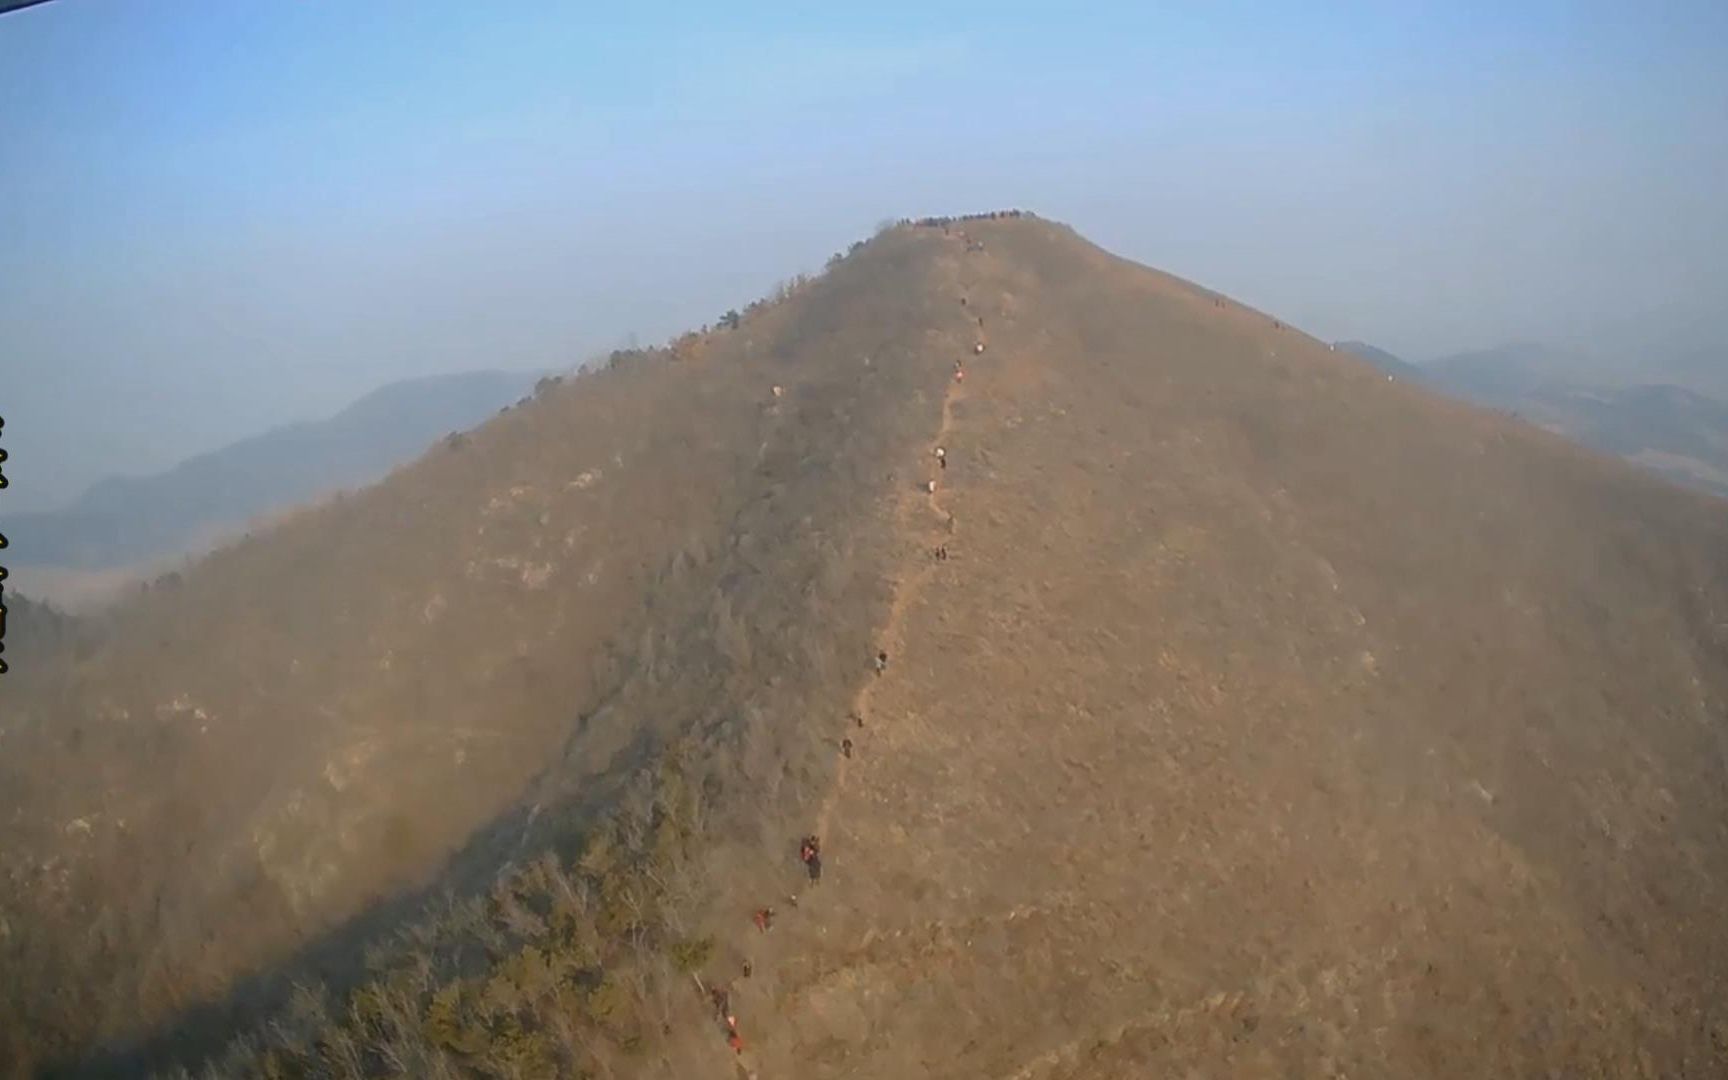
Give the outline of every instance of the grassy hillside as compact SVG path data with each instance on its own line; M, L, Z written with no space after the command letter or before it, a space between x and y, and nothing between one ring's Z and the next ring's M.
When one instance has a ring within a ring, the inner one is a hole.
M680 340L671 351L619 355L609 370L557 386L354 497L337 500L208 558L175 584L141 595L111 616L102 651L0 688L0 821L5 821L5 952L5 1060L74 1056L100 1041L132 1063L200 1047L230 1022L281 998L291 978L352 980L359 947L418 910L425 887L483 894L502 863L575 847L596 815L673 743L695 753L712 816L722 820L734 789L751 809L731 822L736 841L777 851L785 837L769 827L825 779L851 680L865 669L894 551L888 510L949 374L927 360L945 327L965 329L929 281L942 271L937 239L903 234L874 245L775 303L754 306L736 328Z
M1728 513L1530 428L1431 397L1269 319L1109 257L1050 227L1006 222L976 229L987 249L968 264L968 305L989 321L992 344L956 403L943 512L955 518L950 554L907 601L899 639L905 661L871 698L872 734L833 799L829 906L786 947L785 972L747 1004L775 1022L760 1048L761 1075L878 1077L1281 1076L1709 1076L1728 1065L1728 929L1713 914L1728 893L1728 664Z
M1056 224L1010 218L897 227L738 323L561 386L366 491L220 554L116 614L97 651L0 686L1 925L10 1059L112 1073L212 1060L211 1075L833 1077L1718 1075L1728 1060L1728 759L1728 514L1538 430L1435 397L1227 299L1105 254ZM745 1045L736 1055L702 993L726 985ZM822 836L823 882L804 881L796 838Z

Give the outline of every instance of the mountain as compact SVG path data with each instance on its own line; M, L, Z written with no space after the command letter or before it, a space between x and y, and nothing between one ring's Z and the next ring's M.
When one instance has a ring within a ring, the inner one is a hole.
M1658 381L1677 385L1694 393L1720 400L1728 400L1728 348L1713 346L1641 351L1636 372L1644 382Z
M1518 345L1448 356L1417 367L1381 351L1354 342L1338 344L1389 371L1395 371L1460 399L1515 413L1547 429L1599 451L1627 459L1678 484L1728 497L1728 404L1673 385L1619 385L1576 374L1585 367L1574 356L1537 345Z
M98 482L67 507L52 511L6 515L9 555L14 564L95 570L126 566L193 552L224 532L236 532L250 520L345 487L369 483L416 456L444 434L472 426L521 396L538 375L532 373L484 371L410 379L381 387L327 420L288 425L192 458L163 473L140 477L112 477Z
M1514 343L1499 348L1448 355L1423 364L1424 375L1435 385L1454 393L1498 407L1535 394L1560 383L1569 367L1566 356L1535 343Z
M51 661L57 652L85 652L93 647L83 621L7 588L0 598L0 605L5 608L4 621L0 626L5 632L4 658L8 665L18 665L28 668Z
M369 488L222 550L105 616L96 648L39 663L0 684L0 1058L41 1074L133 1075L176 1062L222 1075L949 1077L1720 1075L1728 1055L1728 511L1511 418L1436 396L1212 292L1111 256L1053 222L1008 215L896 225L738 320L553 386ZM820 837L820 882L798 863L805 835Z
M1421 369L1416 365L1405 361L1387 351L1361 341L1339 341L1334 344L1334 348L1345 351L1368 361L1386 373L1413 379L1421 377Z

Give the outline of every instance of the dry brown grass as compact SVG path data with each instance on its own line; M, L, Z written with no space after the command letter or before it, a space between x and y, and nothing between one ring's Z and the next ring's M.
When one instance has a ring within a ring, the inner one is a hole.
M1728 517L1720 503L1679 493L1520 426L1398 386L1294 331L1171 279L1124 265L1045 226L984 225L960 286L993 331L957 405L942 505L956 516L952 555L908 601L895 668L874 692L868 727L834 810L821 914L788 946L787 972L750 1004L777 1021L759 1049L761 1075L1015 1077L1187 1075L1716 1075L1728 1060L1728 933L1711 913L1728 893L1724 638Z
M317 507L205 559L176 586L133 598L110 616L106 650L1 689L0 821L7 823L0 902L19 934L7 937L6 1059L53 1057L99 1041L185 1049L282 999L289 978L356 979L357 944L411 916L424 886L483 891L499 864L575 838L671 740L697 742L727 835L776 855L832 769L831 744L888 595L893 479L935 413L944 375L922 363L927 332L939 319L924 236L898 235L859 254L675 359L647 353L561 386L430 453L373 489Z
M1200 288L1114 259L1050 223L1014 220L892 231L739 325L551 391L364 493L222 553L116 616L114 646L4 706L0 791L8 935L13 1051L69 1050L170 1025L105 1064L192 1060L277 1007L288 977L322 978L334 993L319 1075L530 1075L549 1066L600 1075L725 1076L736 1066L678 968L723 981L754 961L734 998L758 1077L1719 1075L1728 1057L1728 726L1728 518L1719 502L1683 494L1503 418L1436 400ZM599 968L546 938L540 900L468 907L548 850L556 873L640 915L586 915ZM676 845L643 826L669 754L701 810ZM805 890L790 845L819 823L826 880ZM634 853L597 879L584 853L608 828ZM529 944L575 975L541 989ZM781 922L758 935L749 911L778 901ZM453 889L455 908L421 902L426 881ZM624 997L592 1010L598 969ZM361 941L376 944L373 976L352 960ZM866 666L881 642L893 659L880 680ZM982 329L990 347L950 378Z

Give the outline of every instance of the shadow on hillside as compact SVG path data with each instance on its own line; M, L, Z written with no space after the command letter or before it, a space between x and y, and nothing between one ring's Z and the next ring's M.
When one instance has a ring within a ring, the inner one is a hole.
M447 895L462 897L484 892L501 870L525 850L538 854L549 849L565 858L578 849L585 829L618 797L618 790L653 759L659 741L652 733L641 731L615 763L616 768L587 786L583 796L552 813L538 815L524 802L477 831L423 887L401 892L376 904L305 945L270 968L241 978L224 997L188 1008L167 1023L134 1040L106 1047L81 1060L51 1063L36 1072L42 1080L93 1080L98 1077L143 1076L179 1065L195 1072L234 1040L285 1008L297 985L319 986L341 994L361 983L368 973L365 958L369 947L380 944Z
M484 897L500 869L525 856L571 854L660 747L688 736L707 752L708 779L719 778L735 835L778 834L830 779L833 729L875 649L874 630L889 607L895 534L892 487L924 458L947 374L931 360L929 332L958 310L933 288L924 251L904 237L832 280L805 287L800 303L763 309L739 335L717 338L705 365L631 361L589 388L475 435L461 454L430 457L298 531L274 533L191 572L184 594L200 596L200 631L213 641L231 609L216 603L223 581L275 582L318 566L290 595L292 611L243 641L249 657L267 657L272 643L311 642L334 657L366 642L361 628L386 623L390 596L444 589L480 556L517 556L559 532L540 515L509 518L470 549L429 541L423 564L400 558L399 524L474 512L519 483L551 493L551 510L582 510L592 538L556 558L577 570L616 553L616 597L582 615L607 627L587 637L564 630L556 592L504 591L474 583L453 602L470 626L535 629L543 667L592 656L595 682L630 696L617 710L591 688L543 703L536 685L496 704L552 726L574 706L600 727L592 743L523 767L528 792L495 818L474 813L475 831L444 833L435 851L453 851L424 887L390 894L296 946L239 899L184 910L219 942L251 936L249 955L282 948L282 954L138 1034L92 1046L83 1034L174 1008L137 1010L138 965L162 922L142 915L125 924L124 952L68 964L60 941L41 951L48 962L16 980L44 1020L19 1031L18 1046L58 1048L68 1056L38 1069L37 1076L133 1076L213 1059L292 1003L297 984L325 988L333 1005L372 975L366 954L417 949L402 933L421 912L436 917L444 897ZM519 692L470 666L426 662L428 684L386 698L390 718L404 717L435 693ZM155 652L163 604L140 606L116 669L144 673L193 670L191 655L167 664ZM269 761L235 741L256 767L174 810L201 830L200 806L252 806L238 777L269 774ZM278 664L259 658L272 697L247 689L245 699L287 709L303 693ZM576 500L556 493L587 489L592 462L617 447L631 453L609 482ZM166 765L125 778L150 793L168 765L192 771L199 760L167 743ZM424 865L382 850L378 868L355 866L356 881L375 882L393 865ZM21 789L20 803L54 808L56 784ZM121 910L141 889L98 891L100 904ZM340 669L341 687L369 682L373 668ZM71 695L51 703L57 713L96 714ZM137 674L140 684L168 698L167 676ZM330 536L342 538L340 560L318 564ZM393 588L341 588L386 573ZM787 389L772 415L761 407L771 386ZM67 760L42 737L41 762ZM651 414L656 424L640 439L632 427ZM111 724L118 749L132 730ZM145 866L144 881L173 871Z

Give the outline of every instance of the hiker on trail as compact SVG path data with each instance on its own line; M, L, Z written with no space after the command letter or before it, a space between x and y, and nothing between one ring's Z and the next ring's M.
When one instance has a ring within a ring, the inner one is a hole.
M852 711L848 717L854 721L856 727L860 728L864 728L864 719L860 712L856 711Z
M938 461L940 468L946 468L947 457L945 448L939 446L934 449L934 455Z
M747 959L742 962L741 973L741 978L750 978L753 973L753 965L751 961Z
M880 676L884 673L889 659L886 651L880 651L874 659L873 665L876 675Z
M933 495L936 491L937 485L935 480L929 480L926 484L926 489L927 493Z
M974 353L980 355L984 353L985 349L985 345L982 341L975 344Z
M843 756L848 759L852 758L853 742L849 737L843 739L841 745Z
M718 1017L726 1027L728 1043L736 1052L741 1052L743 1043L737 1027L737 1017L731 1012L729 992L722 987L716 987L711 991Z
M773 908L765 907L757 910L753 917L753 921L760 932L766 932L771 928L775 913Z
M804 838L801 844L800 857L806 866L810 881L815 884L820 881L821 867L819 840L814 834Z
M936 546L934 554L937 561L946 561L948 558L948 552L945 544Z

